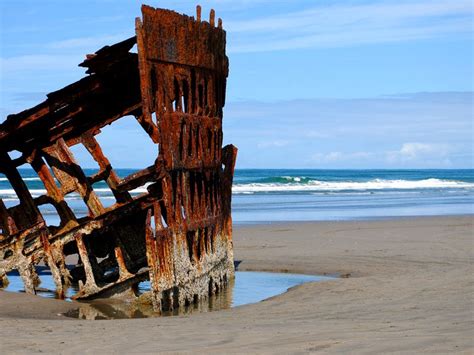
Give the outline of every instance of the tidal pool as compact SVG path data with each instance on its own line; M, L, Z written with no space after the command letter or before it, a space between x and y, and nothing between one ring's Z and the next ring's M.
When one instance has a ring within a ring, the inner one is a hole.
M236 271L234 280L230 281L227 287L214 296L185 308L160 314L154 312L150 305L133 302L128 302L112 299L104 299L85 302L75 302L77 309L67 312L65 316L82 319L117 319L180 315L202 312L216 311L258 302L285 292L290 288L304 283L325 281L336 279L332 276L308 275L299 274L281 273ZM38 295L51 298L55 297L53 281L49 270L40 268L38 273L41 280L41 284L37 291ZM23 284L19 275L15 272L7 274L10 282L5 290L12 292L24 292ZM139 284L139 292L142 293L150 290L150 283L146 281ZM72 287L67 292L67 301L77 290Z

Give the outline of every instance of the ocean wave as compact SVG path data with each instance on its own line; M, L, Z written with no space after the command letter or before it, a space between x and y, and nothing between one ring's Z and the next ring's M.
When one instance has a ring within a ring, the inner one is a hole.
M275 192L307 192L312 194L327 193L353 192L358 194L373 191L419 190L430 189L474 189L474 183L460 181L431 178L420 180L393 180L375 179L363 182L351 181L325 181L313 180L301 177L281 177L281 179L286 179L287 182L257 183L242 183L234 184L232 190L234 194L248 194ZM12 189L0 189L0 197L5 201L10 201L17 200L16 192ZM99 197L108 199L113 197L112 191L108 188L95 188L94 191ZM47 193L46 189L31 189L30 192L34 198ZM147 186L143 186L130 191L131 195L136 195L147 192ZM77 200L82 198L76 193L71 193L66 196L66 200Z
M0 197L5 201L10 201L17 200L17 195L13 189L0 189ZM95 188L94 191L98 196L102 198L106 198L113 197L112 191L108 188ZM33 198L38 197L42 195L47 195L47 189L29 189L30 192ZM133 195L135 195L147 192L146 185L132 190L129 192ZM80 194L74 192L66 195L65 200L74 200L81 199Z
M279 183L283 184L296 183L300 183L304 184L315 180L305 176L274 176L272 177L265 177L253 182L254 183Z
M11 198L12 196L15 197L17 196L14 190L12 189L1 189L0 192L0 198ZM29 191L33 197L37 197L41 195L45 194L48 192L44 189L33 189Z
M304 183L260 183L234 184L232 191L236 194L242 194L252 192L303 192L308 191L312 192L323 191L350 191L385 190L432 189L457 188L474 188L474 183L470 183L461 181L446 180L431 178L420 180L392 180L376 179L364 182L346 181L328 181L310 180Z
M25 181L40 181L42 180L38 177L23 177L22 179ZM0 177L0 181L7 181L9 180L5 177Z
M113 194L112 193L112 191L108 188L94 188L95 193L100 196L105 196ZM128 191L132 194L137 194L146 193L147 191L147 187L145 186L144 186Z

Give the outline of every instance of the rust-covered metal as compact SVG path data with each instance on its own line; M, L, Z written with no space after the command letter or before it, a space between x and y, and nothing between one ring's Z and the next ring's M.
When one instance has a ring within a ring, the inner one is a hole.
M156 310L169 309L188 304L215 292L233 276L232 229L230 201L233 172L237 151L232 145L222 148L222 123L228 65L225 49L225 34L220 18L216 28L213 10L208 21L201 21L201 10L198 5L196 19L172 11L142 6L142 18L136 18L136 36L99 50L80 64L90 75L60 90L47 95L47 100L32 108L8 117L0 126L0 173L7 177L19 200L19 205L7 208L0 198L0 283L6 284L6 273L16 269L23 279L26 292L35 293L38 286L37 265L44 262L51 271L58 296L62 298L70 283L78 283L79 291L73 298L84 299L130 294L139 282L149 278L152 291L144 297L151 302ZM133 115L156 147L157 156L154 164L122 179L118 176L95 138L102 128L127 115ZM25 164L29 165L42 181L46 194L33 198L17 169ZM75 159L70 148L82 144L101 168L96 174L88 177ZM104 207L93 186L98 181L106 181L116 201L112 206ZM88 216L78 218L66 201L66 195L77 193L88 207ZM52 205L60 218L59 226L49 226L38 207L46 204ZM148 191L137 196L129 192L144 185ZM73 265L69 265L69 255L77 255ZM22 153L16 158L10 158L13 151ZM130 52L137 43L137 53Z

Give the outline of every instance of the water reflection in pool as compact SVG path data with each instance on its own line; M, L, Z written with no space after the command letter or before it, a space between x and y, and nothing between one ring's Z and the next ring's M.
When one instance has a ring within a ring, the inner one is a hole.
M285 292L290 288L308 282L314 282L330 280L335 277L281 273L236 271L234 280L231 280L228 286L218 294L198 304L192 305L187 308L161 314L163 316L190 314L196 312L215 311L257 302ZM154 317L159 315L153 311L150 305L136 302L126 302L110 299L87 302L77 302L77 308L67 313L66 316L83 319L112 319L133 318ZM42 282L38 294L47 297L55 297L53 290L55 287L48 269L39 270L39 275ZM7 291L18 292L23 292L23 285L18 274L12 273L9 276L10 283L6 289ZM139 292L147 292L150 288L150 283L146 281L139 284ZM66 295L70 297L77 291L71 287Z

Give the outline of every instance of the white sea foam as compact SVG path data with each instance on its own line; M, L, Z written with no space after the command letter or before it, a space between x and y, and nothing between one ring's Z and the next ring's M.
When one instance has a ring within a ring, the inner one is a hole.
M0 189L0 197L4 202L9 201L13 201L18 200L16 193L13 189ZM100 198L108 198L113 197L111 189L106 188L97 188L93 189ZM33 198L39 197L39 196L48 194L45 189L30 189L30 192ZM82 199L78 193L71 193L65 196L65 200L75 200ZM134 195L143 193L147 191L145 187L142 187L129 191Z
M305 179L305 177L296 177L286 176L282 176L282 178L290 182L299 182L303 179Z
M38 177L23 177L25 178L21 178L25 181L38 181L42 180ZM0 177L0 181L7 181L9 180L5 177Z
M14 190L12 189L1 189L0 192L0 197L10 198L11 197L15 197L17 196ZM30 194L31 193L33 197L37 197L41 195L45 194L48 192L44 189L34 189L30 190Z
M97 193L101 196L105 194L112 194L112 191L108 188L94 188L94 191ZM128 191L131 193L134 194L139 194L147 192L147 188L145 188L149 185L146 185L141 187Z
M373 190L396 190L419 189L432 189L455 188L474 188L474 183L431 178L422 180L390 180L376 179L364 182L344 181L336 181L332 182L313 180L303 184L299 183L283 184L285 183L264 183L234 184L232 193L241 194L252 192L302 192L309 191L314 192L323 191L350 191Z
M329 182L325 181L311 180L304 183L298 183L296 179L292 178L294 182L288 183L259 183L235 184L232 190L234 194L252 194L262 192L300 192L321 193L330 192L337 193L341 191L352 191L356 192L388 190L403 190L434 189L474 189L474 183L450 180L445 180L432 178L421 180L390 180L376 179L364 182L344 181L337 181ZM5 201L12 201L17 200L16 192L12 189L0 189L0 197ZM102 198L108 198L112 197L112 191L108 188L95 188L94 191ZM34 198L47 193L46 189L31 189L30 192ZM129 191L134 195L147 192L147 185ZM80 199L80 196L76 193L72 193L66 196L66 200L73 200Z

